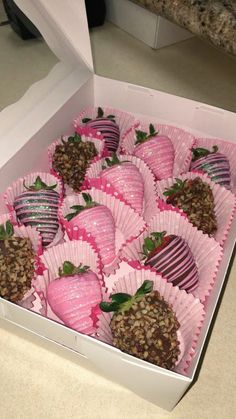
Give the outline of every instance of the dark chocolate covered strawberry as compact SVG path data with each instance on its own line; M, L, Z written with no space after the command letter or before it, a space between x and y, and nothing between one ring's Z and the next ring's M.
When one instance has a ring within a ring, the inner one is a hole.
M116 256L115 249L115 235L116 229L115 222L110 209L93 201L91 196L87 193L82 193L86 205L74 205L70 208L74 211L66 215L65 218L69 221L69 225L73 228L74 227L78 227L84 229L94 237L100 253L102 262L104 265L108 265L114 260Z
M173 283L173 285L177 286L181 289L185 289L187 292L191 292L197 288L199 279L197 267L194 260L192 253L186 241L180 237L175 235L169 235L165 232L154 232L144 240L143 250L145 265L149 265L157 270L157 272L162 274L168 281Z
M230 189L231 177L230 170L230 166L228 158L223 154L219 152L217 146L213 146L212 151L204 148L198 148L192 149L193 155L191 166L191 170L201 170L208 174L212 181L219 184L223 186L227 189Z
M89 127L95 130L100 132L104 138L107 149L112 152L116 152L118 148L120 136L120 130L118 125L115 120L115 116L114 115L110 115L104 116L104 112L102 108L98 106L98 111L97 116L95 119L85 118L81 121Z
M124 293L119 293L111 295L111 302L102 302L100 305L101 310L107 312L114 312L110 325L114 346L129 354L164 368L171 369L175 366L180 353L179 344L177 337L177 331L180 326L175 314L171 308L160 295L158 291L153 291L153 281L145 280L142 285L136 292L134 296Z
M34 268L35 256L32 244L29 238L25 238L19 237L14 234L14 229L11 223L8 220L5 225L0 225L0 297L1 297L13 302L18 302L23 299L24 296L31 287L31 283L34 273Z
M68 326L80 332L88 334L92 334L95 330L93 323L92 314L93 310L100 303L102 298L101 287L98 277L94 272L90 270L88 266L83 266L80 264L77 268L69 261L65 261L59 271L58 278L50 282L47 291L47 297L49 305L55 314Z
M118 158L114 152L112 158L106 158L106 166L104 166L102 172L100 173L100 177L109 181L114 188L121 194L128 203L133 208L140 214L141 214L143 210L144 198L144 181L142 176L140 172L136 166L132 163L128 161L121 162Z
M57 184L50 186L43 182L41 178L38 175L34 183L32 186L26 186L24 181L25 191L15 198L13 205L16 213L17 220L23 225L35 227L41 233L43 246L48 246L54 239L59 227L58 219L59 195L57 191L55 191Z
M202 181L200 177L196 177L195 179L187 179L183 181L178 178L171 188L165 191L164 194L167 198L166 202L183 210L187 214L188 218L192 224L205 233L211 235L217 230L217 221L215 213L215 208L214 197L210 185Z
M139 130L135 130L137 139L135 144L136 146L134 150L133 154L143 160L150 168L153 172L157 180L168 178L173 176L173 169L174 163L175 153L173 145L169 137L158 133L155 129L154 125L150 123L149 129L149 133Z
M55 171L60 175L64 183L69 186L75 191L80 191L81 186L85 176L86 171L89 165L94 158L98 153L93 142L89 141L82 141L80 134L76 133L66 140L62 138L62 144L57 144L52 160L52 166Z

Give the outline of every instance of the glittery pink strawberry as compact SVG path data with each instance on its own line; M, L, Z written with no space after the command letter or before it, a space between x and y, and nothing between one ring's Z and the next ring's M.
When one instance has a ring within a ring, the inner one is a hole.
M155 127L150 123L149 130L149 134L145 132L140 130L136 130L136 146L133 154L143 160L151 168L157 180L168 178L173 176L173 170L175 154L174 148L170 138L164 135L160 135L155 131Z
M81 205L75 205L70 208L75 211L73 213L67 214L65 218L69 221L70 227L78 227L84 229L93 236L95 240L99 250L102 262L106 266L110 264L114 260L116 256L115 251L115 232L116 228L114 219L110 210L110 209L105 206L92 201L92 199L90 195L86 193L82 193L85 202L85 206Z
M144 196L144 182L141 174L138 169L132 162L126 161L121 162L118 158L116 154L113 154L112 158L106 158L107 168L106 165L100 175L104 179L110 182L113 187L120 193L131 207L137 212L141 214L143 210Z
M88 266L83 266L75 267L70 261L65 261L62 268L59 269L59 277L51 282L50 283L47 290L47 300L53 312L63 321L65 325L70 327L79 332L87 334L92 334L95 330L93 314L96 310L97 306L101 301L102 297L101 286L98 278L96 274L90 270Z

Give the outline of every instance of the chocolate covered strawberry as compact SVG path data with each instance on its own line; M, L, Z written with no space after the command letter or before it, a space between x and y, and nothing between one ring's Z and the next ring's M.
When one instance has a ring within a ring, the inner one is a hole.
M179 344L177 337L177 331L180 326L175 314L170 306L164 300L160 295L158 291L153 291L153 281L145 280L142 285L136 292L134 296L124 293L119 293L111 295L111 302L102 302L100 305L101 310L107 312L114 312L110 325L114 346L129 354L164 368L171 369L175 366L180 353Z
M192 224L205 233L211 235L217 230L217 221L215 211L214 197L210 185L202 181L200 177L196 177L195 179L187 179L183 181L178 178L171 188L165 191L164 194L167 198L166 202L183 210L187 214L188 218Z
M115 233L116 229L115 222L110 209L93 201L90 195L86 193L82 193L86 205L74 205L70 208L74 211L66 215L65 218L69 221L70 227L78 227L84 229L93 236L95 240L98 247L102 262L104 265L108 265L114 260L116 256L115 251Z
M197 288L199 280L197 267L190 249L186 241L180 237L175 235L169 235L165 232L153 232L150 237L147 237L144 241L143 250L145 265L149 265L154 268L166 278L168 282L172 282L174 286L178 286L180 289L184 289L188 292L191 292Z
M112 158L106 158L106 166L103 167L103 171L100 173L100 177L109 181L114 188L120 193L131 207L137 212L141 214L143 210L144 200L144 182L141 174L137 167L133 163L126 161L121 162L115 154L113 154Z
M208 174L212 181L219 184L223 186L227 189L230 189L231 177L230 170L230 166L228 158L223 154L219 152L217 146L213 146L212 151L204 148L198 148L192 149L193 155L191 166L191 170L201 170Z
M155 131L155 127L150 123L149 129L149 133L139 130L135 130L137 139L135 144L136 146L134 150L133 154L143 160L150 168L153 172L157 180L168 178L173 176L173 170L175 154L174 148L170 138Z
M34 268L35 256L30 238L24 238L15 236L13 226L8 220L5 226L0 224L0 297L1 297L13 302L17 302L23 299L24 295L31 289L31 283L34 273Z
M96 274L90 270L88 266L83 266L80 264L77 268L70 261L65 261L60 269L58 278L49 283L47 291L47 300L53 312L63 321L65 325L75 329L76 331L88 334L92 334L95 330L93 317L93 313L102 298L101 287L99 280Z
M87 169L92 160L96 157L98 153L93 142L89 141L83 141L79 133L75 133L66 140L62 138L62 144L57 144L52 160L52 166L55 171L60 175L64 183L69 186L75 191L80 191L85 175Z
M38 175L33 185L29 186L24 185L26 190L16 197L13 204L18 221L23 225L35 227L41 233L43 246L48 246L54 239L59 227L58 219L59 195L57 191L55 191L57 184L50 186L43 182L41 178Z
M115 116L114 115L110 115L104 116L104 112L102 108L98 106L98 111L97 116L95 119L85 118L83 118L82 122L86 124L89 127L95 130L100 132L104 138L107 149L112 152L116 152L118 148L120 136L120 130L118 125L115 120Z

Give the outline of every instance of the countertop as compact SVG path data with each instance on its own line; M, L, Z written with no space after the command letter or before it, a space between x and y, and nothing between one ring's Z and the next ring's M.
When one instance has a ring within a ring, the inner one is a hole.
M236 4L235 0L226 0L222 1L216 0L131 0L153 12L162 16L177 24L203 39L207 40L212 44L230 54L236 55Z
M0 399L0 419L45 419L49 418L62 419L80 418L97 419L145 418L198 419L214 419L222 417L229 419L236 417L236 371L235 367L236 357L235 353L236 337L235 323L236 319L236 260L230 274L214 327L203 362L198 379L171 413L167 412L135 395L128 390L98 375L94 371L85 369L82 364L78 365L73 353L43 340L8 323L0 320L0 358L1 362Z

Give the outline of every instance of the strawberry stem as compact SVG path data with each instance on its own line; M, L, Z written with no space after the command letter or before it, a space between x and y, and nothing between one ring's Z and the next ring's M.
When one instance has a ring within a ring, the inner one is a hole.
M75 132L74 135L68 137L68 138L67 142L70 143L80 143L81 141L81 135L79 133Z
M85 202L85 205L74 205L70 207L70 208L75 211L66 215L65 218L69 221L75 217L77 215L83 211L87 209L99 206L99 204L93 201L91 195L87 193L82 193L83 198Z
M27 190L32 191L48 190L52 190L56 188L57 184L56 184L49 186L44 182L42 180L39 175L37 177L33 185L27 186L26 187L25 180L23 181L23 185Z
M115 152L113 153L112 154L112 158L106 158L105 161L107 166L104 165L103 168L103 170L109 167L111 167L115 165L122 164L122 163L117 156Z
M217 152L218 150L218 146L214 145L212 148L212 151L209 150L204 148L193 148L192 151L193 155L192 160L193 162L197 160L210 154L213 154Z
M151 138L156 136L158 135L158 131L156 131L154 126L155 125L151 124L149 126L149 134L143 131L139 130L135 130L137 141L136 139L135 145L144 143L145 142Z
M167 188L163 194L163 195L168 197L174 195L178 193L183 189L185 184L187 180L187 179L183 181L180 179L176 178L175 181L176 181L168 190Z
M13 226L10 222L9 220L7 221L6 222L4 227L4 224L0 225L0 240L5 240L13 236L14 232L14 230Z
M123 312L129 310L134 303L140 301L144 296L146 294L150 293L153 289L153 281L147 280L145 280L141 286L132 297L130 294L122 293L111 294L110 297L112 301L110 302L101 302L100 305L100 309L105 312Z
M65 261L62 266L63 267L60 267L58 271L59 275L59 277L72 276L80 274L85 273L90 269L89 266L84 265L83 267L82 263L77 267L72 263L68 261Z
M155 232L151 233L150 237L145 238L144 243L142 249L143 249L143 253L142 254L144 259L148 258L150 254L163 244L163 240L165 236L168 233L165 231L161 232Z

